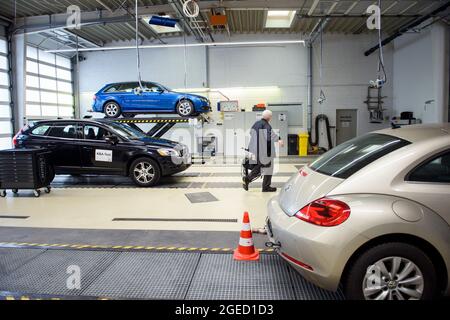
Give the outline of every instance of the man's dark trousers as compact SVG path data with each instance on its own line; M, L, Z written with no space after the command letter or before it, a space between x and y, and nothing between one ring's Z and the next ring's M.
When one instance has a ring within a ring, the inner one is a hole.
M247 178L248 178L249 183L250 182L257 178L261 173L261 168L262 170L263 166L261 163L258 163L251 171ZM264 190L268 189L271 185L272 177L272 175L265 175L263 176L263 180L262 189ZM270 163L269 166L271 165Z

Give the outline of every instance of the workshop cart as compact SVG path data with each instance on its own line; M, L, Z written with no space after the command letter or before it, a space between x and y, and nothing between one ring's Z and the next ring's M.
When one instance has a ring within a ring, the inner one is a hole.
M54 172L51 163L51 150L42 149L12 149L0 151L0 196L5 198L7 189L11 189L13 193L17 193L21 189L33 190L35 197L40 197L42 188L46 193L50 193L51 189L50 184L54 177Z

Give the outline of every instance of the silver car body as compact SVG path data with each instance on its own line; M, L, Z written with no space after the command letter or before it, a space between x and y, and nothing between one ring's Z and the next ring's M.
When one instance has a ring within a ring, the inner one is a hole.
M305 167L288 181L278 196L271 199L268 205L268 226L271 243L280 243L279 254L307 279L317 285L329 290L336 290L347 265L358 250L371 242L384 237L412 237L430 244L441 257L446 281L442 287L448 296L450 292L449 274L450 269L450 185L445 183L434 183L412 182L405 180L409 172L434 155L450 149L450 124L410 126L398 129L387 129L375 132L395 136L412 143L392 152L369 164L346 179L335 178L315 171L309 167ZM307 204L323 196L340 200L349 205L351 213L347 221L337 226L331 227L318 226L295 218L294 214ZM286 253L289 257L311 266L312 271L285 257Z

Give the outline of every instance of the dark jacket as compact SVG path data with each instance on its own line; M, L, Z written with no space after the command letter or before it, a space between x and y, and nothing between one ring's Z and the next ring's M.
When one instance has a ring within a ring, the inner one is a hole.
M280 138L275 132L273 132L272 128L268 121L264 119L261 119L252 126L250 134L249 151L251 153L255 156L257 162L266 166L269 166L272 160L276 157L275 144Z

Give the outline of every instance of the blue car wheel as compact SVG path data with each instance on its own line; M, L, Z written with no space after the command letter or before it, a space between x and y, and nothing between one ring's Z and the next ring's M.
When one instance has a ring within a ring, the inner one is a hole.
M121 114L121 108L119 104L113 101L109 101L111 102L107 102L104 107L104 114L105 114L107 118L118 118Z
M195 113L195 109L193 104L191 101L184 99L179 101L176 107L176 110L177 112L180 116L185 117L193 115Z

